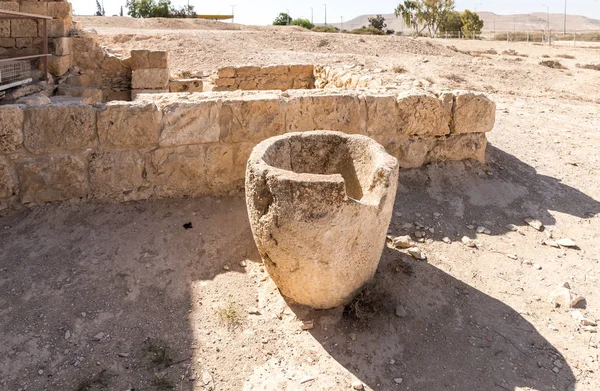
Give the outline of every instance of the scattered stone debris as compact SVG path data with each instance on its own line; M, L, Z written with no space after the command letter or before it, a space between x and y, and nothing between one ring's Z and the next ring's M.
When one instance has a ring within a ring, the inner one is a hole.
M476 245L474 241L468 237L467 236L463 236L461 240L462 243L468 247L472 248L476 247Z
M478 233L482 233L487 235L491 234L491 231L485 227L483 226L479 226L476 228L476 232Z
M504 254L509 258L515 260L519 259L518 258L518 256L513 254Z
M427 259L426 255L422 252L420 248L416 247L411 247L407 249L407 251L410 255L416 259L420 260L424 260Z
M401 384L403 380L403 378L394 378L394 382L397 384Z
M69 330L68 329L65 333L64 337L67 341L71 336L71 334Z
M467 225L467 228L471 230L474 230L476 228L475 225Z
M507 224L505 227L509 230L515 232L519 231L519 227L513 224Z
M355 390L363 390L364 387L362 382L357 380L352 383L352 388Z
M106 336L105 333L101 332L99 332L91 339L94 341L102 341L105 337Z
M300 326L301 330L311 330L314 326L314 321L312 320L305 320L304 322L303 320Z
M442 241L447 244L451 244L452 242L452 241L449 237L446 237L442 238Z
M421 238L425 237L425 233L421 231L415 231L414 236L417 238Z
M415 243L409 235L404 235L406 236L400 236L393 238L392 243L394 247L402 249L413 247Z
M543 231L544 230L544 226L540 221L536 219L526 218L524 221L530 226L535 229L539 231Z
M301 384L306 383L310 381L316 380L314 379L316 378L309 376L305 376L301 378L300 381Z
M556 241L557 244L562 247L572 248L577 247L577 246L576 242L569 238L563 238Z
M585 305L585 298L581 296L574 296L572 293L568 283L563 283L557 288L552 291L549 296L549 301L557 307L568 308L576 308Z
M403 318L407 316L407 314L406 310L402 304L397 304L395 308L395 315L401 318Z
M247 310L248 314L255 315L259 315L261 314L258 308L254 307L249 307Z
M557 242L551 239L547 239L543 241L542 244L553 247L557 248L561 248L560 247Z
M542 266L539 264L535 263L534 265L533 263L533 268L536 270L542 270Z
M570 311L570 315L576 320L578 321L580 326L597 326L597 322L594 320L585 317L579 310L574 310L576 311Z

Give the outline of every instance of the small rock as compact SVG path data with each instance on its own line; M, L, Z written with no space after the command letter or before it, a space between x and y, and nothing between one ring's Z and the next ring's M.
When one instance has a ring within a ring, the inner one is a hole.
M518 226L517 226L513 224L507 224L505 227L509 230L515 232L519 230Z
M486 228L482 226L478 226L476 229L476 232L479 233L484 233L486 230Z
M397 384L401 384L403 380L403 378L394 378L394 382Z
M209 371L204 371L202 374L202 382L206 389L214 389L214 381L212 376Z
M392 358L389 362L390 365L394 365L395 364L395 360L393 359Z
M397 317L403 318L407 316L407 313L403 305L401 304L397 304L395 308L395 313Z
M468 247L472 248L475 247L476 247L476 245L473 240L466 236L463 236L461 240L462 243Z
M560 247L557 242L551 239L547 239L542 242L545 245L557 248L561 248Z
M38 374L41 375L43 375L44 372L41 368L39 371L38 369Z
M302 321L302 322L300 326L301 330L309 330L313 328L314 326L314 321L312 320L311 320Z
M428 230L429 232L433 234L434 232L435 234L435 229L433 227L429 227Z
M82 312L81 315L83 318L86 318L87 314L86 312Z
M447 244L451 244L452 242L450 238L446 237L442 238L442 241Z
M563 287L558 287L551 292L549 296L549 301L557 307L570 308L573 300L570 289Z
M225 270L230 270L230 267L228 265L224 265L223 268Z
M258 308L254 307L249 307L247 310L248 314L255 315L260 315L260 312Z
M301 378L300 381L301 384L311 381L315 380L314 377L309 376L305 376Z
M507 257L511 259L516 260L518 259L518 256L513 254L506 254Z
M362 382L357 380L352 383L352 388L355 390L363 390L364 387Z
M555 360L554 363L555 366L559 368L562 368L563 366L562 362L559 360Z
M71 334L69 330L68 329L65 333L64 337L67 341L71 336Z
M561 370L557 367L554 367L552 370L553 372L558 374L560 371Z
M92 339L95 341L100 341L104 339L105 337L105 333L101 332L97 333Z
M441 214L437 212L434 212L433 214L435 218L436 216L436 218L441 216Z
M467 225L467 228L471 230L475 229L476 227L473 225Z
M120 357L125 358L129 357L130 354L128 353L120 352L122 353L118 353L119 358Z
M580 307L585 308L585 303L586 301L584 297L582 296L578 296L573 299L572 300L570 306L573 308Z
M403 235L405 236L400 236L393 238L392 243L394 247L403 249L412 247L414 246L414 242L410 236L408 235Z
M425 235L425 233L421 231L415 231L414 236L417 238L423 238Z
M243 260L239 262L239 265L242 267L246 267L247 265L246 261Z
M584 326L581 328L585 331L592 333L597 333L598 331L596 327L592 326Z
M529 225L535 229L539 231L541 231L544 229L544 225L538 220L536 219L526 218L524 221Z
M558 328L552 324L548 324L548 329L552 330L553 331L558 331Z
M533 268L536 270L542 270L542 266L539 264L535 263L534 265L533 263Z
M351 333L350 332L349 337L352 341L356 341L357 338L355 333Z
M412 247L407 249L407 252L413 257L420 260L424 260L427 258L425 254L417 247Z
M563 238L556 241L557 244L562 247L572 248L577 247L577 244L572 239L568 238Z

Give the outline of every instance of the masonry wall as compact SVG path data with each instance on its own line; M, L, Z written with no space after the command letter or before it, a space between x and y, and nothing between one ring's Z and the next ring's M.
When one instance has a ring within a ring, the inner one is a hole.
M71 43L68 36L72 26L72 9L71 4L63 0L51 1L0 1L0 9L54 17L52 20L47 20L47 28L49 40L49 50L52 55L49 59L49 72L56 76L61 76L70 68L72 60ZM42 39L43 35L42 21L27 19L13 19L9 20L3 19L0 23L0 55L9 56L23 56L41 53L43 43Z
M214 91L255 90L277 90L300 89L311 89L315 88L314 65L273 65L264 67L253 66L235 67L227 67L219 69L215 83Z
M156 198L235 194L243 190L246 161L253 147L263 139L288 132L324 129L366 134L377 140L399 159L402 167L417 167L428 162L469 159L484 160L486 141L485 133L492 129L495 119L495 104L481 94L457 91L437 95L424 91L414 91L402 94L362 95L357 93L329 94L316 91L242 93L153 94L144 96L153 100L92 105L79 104L71 105L60 104L32 107L17 105L0 106L0 208L28 206L63 200L95 200L112 202Z

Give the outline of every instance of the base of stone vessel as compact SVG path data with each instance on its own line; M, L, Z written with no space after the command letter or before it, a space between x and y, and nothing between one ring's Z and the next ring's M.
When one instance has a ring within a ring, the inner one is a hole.
M324 309L346 304L374 275L382 253L391 216L397 187L398 161L388 154L381 145L366 136L327 131L312 131L299 133L290 133L265 140L255 147L249 159L246 174L246 199L251 227L256 244L269 274L283 294L298 303L319 309Z

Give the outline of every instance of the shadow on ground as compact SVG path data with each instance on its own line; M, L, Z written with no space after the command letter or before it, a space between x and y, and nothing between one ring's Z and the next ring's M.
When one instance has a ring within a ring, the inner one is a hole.
M488 149L488 165L484 166L477 163L465 162L452 162L429 165L418 169L402 170L400 174L399 185L391 227L394 233L412 233L414 229L402 227L408 222L417 222L427 227L434 227L436 233L427 236L438 241L447 236L452 240L459 240L464 235L475 237L475 231L465 229L466 225L484 226L490 230L492 235L502 235L508 231L507 225L523 226L525 217L537 219L547 226L555 225L556 221L551 212L558 212L581 218L587 218L600 213L600 202L555 178L539 174L534 168L511 155L489 144ZM439 217L434 217L433 213L438 213Z
M414 390L514 390L528 387L537 390L571 390L574 383L574 376L561 354L526 320L512 308L453 277L428 263L411 260L399 260L399 254L393 250L386 249L374 281L345 311L341 321L333 328L316 327L311 333L330 355L365 384L375 390L409 389ZM552 372L558 361L562 368L558 374ZM304 316L319 318L318 311Z

